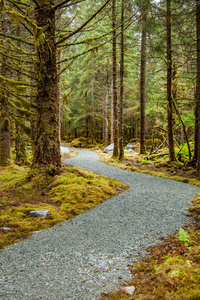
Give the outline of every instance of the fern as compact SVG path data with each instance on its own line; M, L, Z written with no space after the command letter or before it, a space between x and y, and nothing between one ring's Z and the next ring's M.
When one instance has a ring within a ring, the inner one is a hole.
M187 233L184 229L180 228L179 233L179 240L183 242L186 247L188 247L189 237Z

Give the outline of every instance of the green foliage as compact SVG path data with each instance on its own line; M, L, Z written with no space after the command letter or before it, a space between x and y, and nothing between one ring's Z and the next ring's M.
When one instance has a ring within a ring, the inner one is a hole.
M180 228L179 233L179 240L183 242L186 247L188 247L189 239L189 237L187 233L184 229Z
M87 138L82 137L72 140L71 145L72 147L79 148L87 148L88 144L89 144L89 140Z

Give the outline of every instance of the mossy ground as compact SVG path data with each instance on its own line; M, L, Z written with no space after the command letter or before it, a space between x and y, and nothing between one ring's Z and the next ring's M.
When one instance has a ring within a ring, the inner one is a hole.
M200 180L199 174L196 169L186 164L184 164L178 161L169 163L169 156L166 156L151 160L148 159L148 155L144 155L136 153L125 153L124 160L120 161L116 158L113 158L111 154L106 154L101 151L97 151L101 156L99 160L106 163L120 168L125 170L153 175L163 178L171 179L191 184L200 187Z
M62 174L55 177L45 176L42 172L36 176L32 176L31 181L28 172L28 167L20 167L13 165L5 168L0 168L0 244L0 248L8 245L30 236L32 232L50 227L58 223L72 218L77 215L95 207L100 203L113 196L119 194L118 186L122 190L130 188L129 187L114 180L109 179L104 176L97 175L91 172L85 171L80 168L74 168L67 166L63 166ZM40 209L49 209L50 215L44 218L35 218L29 217L28 212L31 210L37 210ZM10 228L9 232L1 228L5 227Z
M160 244L148 249L150 254L136 264L130 267L133 278L128 284L128 286L135 286L136 290L133 296L129 296L124 293L122 288L114 293L102 294L101 300L109 299L111 300L118 299L151 300L166 299L187 300L185 299L195 300L200 299L200 231L197 226L192 228L188 231L189 241L189 247L185 246L184 243L179 240L178 235L171 236L162 241Z
M183 242L179 240L178 233L163 240L159 244L148 249L149 255L130 266L133 278L127 285L136 287L134 295L130 297L123 292L123 286L113 293L102 294L101 300L110 299L149 300L167 299L194 300L200 299L200 194L198 197L192 200L193 206L187 210L196 218L196 226L190 225L190 228L186 230L188 234L189 243L186 247ZM161 177L189 183L200 187L199 174L191 167L178 162L168 163L168 156L153 161L146 159L147 155L131 154L125 153L125 159L122 161L114 160L111 155L101 153L100 160L109 164L131 171L140 172Z

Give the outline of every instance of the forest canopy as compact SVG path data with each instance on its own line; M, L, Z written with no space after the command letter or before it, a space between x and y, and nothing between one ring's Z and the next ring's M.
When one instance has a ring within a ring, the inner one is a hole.
M15 163L22 165L27 161L27 148L33 152L32 169L44 168L51 174L59 174L61 166L60 139L70 142L78 138L85 138L88 144L98 144L106 146L114 142L114 157L119 155L122 160L124 145L129 142L140 143L140 153L145 154L148 149L149 141L156 140L158 145L166 145L169 149L169 161L180 159L175 148L187 147L187 160L199 169L200 153L199 139L200 131L200 10L200 1L170 0L101 0L96 2L89 0L46 1L42 0L26 1L4 1L0 3L1 16L0 69L0 101L1 105L0 124L0 165L5 166L11 164L11 146L15 146Z

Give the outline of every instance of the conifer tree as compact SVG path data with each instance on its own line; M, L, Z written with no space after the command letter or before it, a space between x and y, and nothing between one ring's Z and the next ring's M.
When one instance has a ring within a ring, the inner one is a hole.
M147 5L143 5L141 11L142 17L141 15L142 21L142 27L141 46L141 63L140 70L141 68L140 75L140 154L145 154L146 152L146 146L145 142L146 138L146 134L145 121L146 123L145 116L145 107L146 101L145 97L146 91L146 43L147 33L145 21L146 21L147 9Z
M196 0L196 39L197 57L197 68L196 93L197 110L198 122L198 133L197 131L198 139L197 158L197 166L198 172L200 169L200 138L199 140L200 134L200 4L199 0Z
M120 104L119 117L119 160L122 160L124 157L124 146L123 148L124 141L123 118L124 94L124 0L121 0L121 44L120 46L121 50L120 69L120 96L119 100Z
M166 17L167 23L167 99L168 103L167 104L168 124L168 132L169 152L169 157L170 161L172 161L176 160L174 147L174 143L173 124L173 114L172 95L172 58L171 39L171 0L166 0L167 6L167 13Z
M10 152L10 122L8 112L9 108L7 98L8 100L8 94L6 90L6 84L3 79L5 78L9 79L10 77L10 73L8 65L9 65L8 54L9 56L9 46L6 40L6 38L3 38L2 43L3 41L3 47L4 47L1 66L1 83L2 87L0 93L0 109L1 107L0 116L0 166L6 166L10 164L11 155ZM10 22L7 16L3 15L2 14L1 30L3 35L6 36L10 35Z
M113 67L112 71L113 87L113 135L114 143L113 156L116 157L118 156L118 116L117 97L117 62L116 43L116 0L112 0L112 18L113 38L113 42L112 57Z

